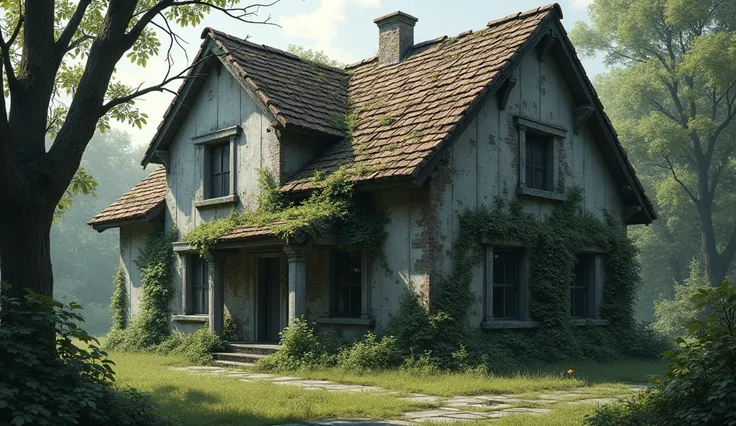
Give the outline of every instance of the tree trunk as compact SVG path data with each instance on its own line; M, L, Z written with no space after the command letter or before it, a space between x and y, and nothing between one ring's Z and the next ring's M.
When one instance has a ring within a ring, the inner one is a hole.
M17 210L9 217L0 217L0 278L3 283L8 283L11 287L2 291L10 297L22 297L27 294L25 289L30 289L42 295L51 297L53 293L53 278L50 254L50 230L53 219L53 209L49 212L38 211L43 209L36 206Z
M716 239L712 217L712 203L701 200L701 204L698 207L698 211L700 222L702 250L704 262L704 267L705 277L712 287L718 287L726 278L727 272L732 261L732 258L727 258L718 252Z

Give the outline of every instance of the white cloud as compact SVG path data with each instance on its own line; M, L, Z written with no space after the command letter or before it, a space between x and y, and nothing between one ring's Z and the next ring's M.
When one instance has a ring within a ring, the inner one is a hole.
M348 52L344 52L333 44L337 38L339 25L346 20L346 8L351 1L362 7L369 7L374 8L380 6L381 0L321 0L317 9L313 11L289 16L282 16L279 21L287 36L310 40L312 44L305 47L324 51L329 56L343 62L349 62L355 59Z
M579 9L587 9L588 6L593 3L593 0L570 0L570 1L572 8Z

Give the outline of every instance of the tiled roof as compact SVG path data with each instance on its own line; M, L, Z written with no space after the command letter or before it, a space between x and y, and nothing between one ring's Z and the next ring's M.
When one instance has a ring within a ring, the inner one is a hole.
M284 187L285 191L305 190L311 188L311 179L317 169L332 172L345 164L356 171L358 181L385 178L414 176L441 144L452 137L462 118L468 114L488 88L509 65L524 43L531 39L542 22L551 17L561 17L559 6L552 4L490 22L487 28L477 32L467 32L453 38L446 37L417 45L405 60L396 65L379 67L374 57L347 68L352 70L348 91L353 115L357 123L352 134L352 141L334 145L295 174Z
M311 63L301 59L297 56L265 45L258 45L209 28L203 34L215 41L217 45L227 53L224 57L238 74L284 126L316 131L337 136L344 136L342 120L347 111L347 98L348 76L342 69Z
M229 242L249 239L259 237L268 237L276 235L268 228L264 227L242 226L244 227L239 227L221 236L218 240L220 242Z
M151 219L151 216L156 214L164 207L167 187L165 167L161 166L116 201L94 217L88 224L100 231L118 224L125 222Z

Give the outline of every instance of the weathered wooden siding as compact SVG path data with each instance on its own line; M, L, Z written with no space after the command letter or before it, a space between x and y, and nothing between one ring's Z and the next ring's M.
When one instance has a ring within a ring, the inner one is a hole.
M514 123L514 116L522 116L567 129L567 136L558 147L559 178L566 188L577 186L585 190L585 209L601 217L608 210L621 224L623 211L621 195L606 162L589 130L585 127L577 136L573 132L573 109L575 105L568 87L553 58L548 55L539 62L535 51L525 57L513 73L518 82L511 92L506 109L499 110L495 96L488 98L477 115L460 135L432 175L429 182L432 206L437 216L439 224L433 271L439 276L447 276L452 270L450 253L459 231L459 215L467 209L482 205L491 207L496 196L515 200L518 181L519 149L518 131ZM478 299L471 312L471 323L479 325L482 314L482 266L475 268L472 288ZM523 199L524 210L542 219L551 213L554 205L550 201Z
M140 250L143 249L149 236L160 230L161 224L153 222L125 225L120 228L119 244L120 254L120 261L125 275L127 292L129 303L128 316L131 317L139 312L140 298L142 294L141 285L141 277L140 272L135 262L139 255Z
M231 206L196 209L193 201L204 199L204 146L193 144L192 138L239 124L243 130L235 142L234 173L236 177L234 190L239 199L236 210L256 208L259 191L257 170L264 167L278 177L279 170L279 144L269 117L229 73L213 71L208 77L197 99L176 135L170 149L170 170L167 176L169 192L167 196L168 217L167 228L175 224L183 235L204 221L225 216L229 213Z

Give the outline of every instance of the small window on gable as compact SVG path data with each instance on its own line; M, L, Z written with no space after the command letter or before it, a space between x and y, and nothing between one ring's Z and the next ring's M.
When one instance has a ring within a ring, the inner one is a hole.
M220 144L208 146L209 168L209 189L208 198L215 198L230 195L230 143L222 143Z
M191 273L190 277L191 281L190 290L191 303L189 305L191 306L192 314L209 314L209 296L208 273L208 266L206 260L197 255L191 256Z
M332 316L336 317L353 318L360 318L362 313L362 295L363 291L362 287L363 273L362 254L359 252L350 252L334 250L331 257L333 282L333 293Z
M492 313L494 318L515 319L519 317L520 268L521 262L521 253L517 250L493 249L493 302Z
M541 190L548 191L552 190L551 162L550 157L552 142L551 138L535 134L526 134L526 163L525 167L526 179L526 187Z

